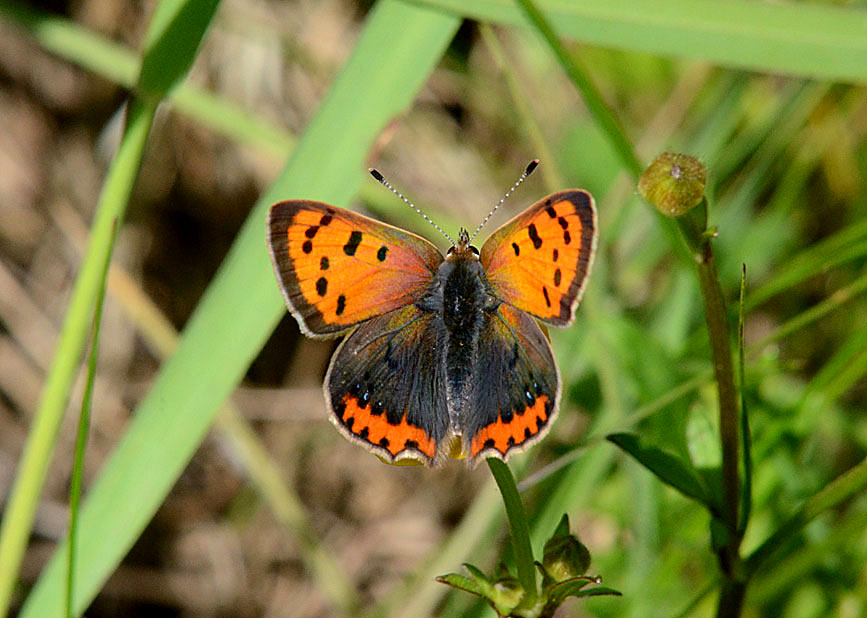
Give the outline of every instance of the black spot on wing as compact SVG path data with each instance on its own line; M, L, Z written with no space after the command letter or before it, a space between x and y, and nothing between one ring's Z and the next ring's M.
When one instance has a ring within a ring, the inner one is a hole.
M352 256L356 253L357 249L361 242L362 238L362 233L356 230L351 233L348 242L343 246L344 253L348 256Z
M381 246L377 253L377 258L380 262L384 262L386 258L388 251L388 247L383 245L384 246Z
M512 245L513 251L514 249L515 256L519 256L520 252L520 249L517 243L513 242Z
M317 233L319 228L319 226L312 226L305 230L305 236L309 239L313 239Z
M554 248L553 251L552 258L554 262L558 261L559 256L559 252L557 248Z
M332 214L325 214L327 215L323 215L320 221L319 225L324 227L329 225L333 219L333 218Z
M344 312L346 303L346 296L341 294L337 300L336 315L340 315Z
M547 306L551 308L551 303L547 289L544 285L542 289L545 301Z
M542 240L539 235L537 229L535 225L531 223L528 228L528 233L531 240L535 249L539 249L542 244Z
M568 245L569 244L571 243L571 235L569 231L570 230L565 230L563 236L564 239L564 243Z
M302 245L302 251L306 254L307 254L311 253L313 248L312 243L308 238Z
M549 205L545 210L549 217L553 219L557 216L557 212L556 211L553 207Z
M316 283L316 290L320 297L324 297L327 293L328 281L325 277L320 277Z
M555 271L554 276L554 282L555 286L559 287L561 282L562 275L561 271L558 267Z
M328 269L330 265L329 260L327 256L322 256L320 262L320 270L326 270Z

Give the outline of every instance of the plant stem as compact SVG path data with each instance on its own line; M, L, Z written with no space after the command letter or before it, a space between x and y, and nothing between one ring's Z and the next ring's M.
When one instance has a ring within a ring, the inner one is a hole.
M66 617L70 618L74 613L73 596L74 584L77 528L85 452L90 422L90 416L98 353L99 334L111 257L117 233L117 222L115 221L109 246L102 272L102 282L97 296L92 325L91 347L88 362L88 371L82 403L74 452L74 457L69 494L70 515L68 564L66 602Z
M698 269L700 284L705 307L706 319L709 332L715 375L717 381L720 412L720 435L722 451L723 520L730 532L734 533L737 529L739 493L738 458L738 397L734 379L734 372L730 344L730 335L724 298L719 282L712 249L708 240L702 248ZM736 552L739 539L733 546L729 543L729 548Z
M527 607L534 604L538 596L536 585L536 571L531 546L528 520L513 476L509 467L501 460L494 458L488 458L487 462L502 495L512 537L518 578L526 594L521 605Z

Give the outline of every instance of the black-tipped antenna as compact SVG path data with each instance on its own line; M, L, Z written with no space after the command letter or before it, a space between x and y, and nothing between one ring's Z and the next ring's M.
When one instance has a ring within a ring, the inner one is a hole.
M532 173L539 163L539 159L533 159L527 166L522 174L509 190L505 194L501 200L497 203L478 226L470 238L470 243L474 239L494 213L528 176Z
M390 184L379 171L374 168L369 168L369 173L379 182L400 198L404 202L419 214L429 223L433 226L450 242L452 246L457 246L450 236L445 231L405 197Z

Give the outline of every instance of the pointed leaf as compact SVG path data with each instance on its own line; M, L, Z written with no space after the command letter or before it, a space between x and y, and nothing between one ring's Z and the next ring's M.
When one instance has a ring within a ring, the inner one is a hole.
M555 530L552 537L559 536L568 535L570 532L570 526L569 521L568 514L564 513Z
M487 595L491 590L479 584L476 580L457 573L451 573L449 574L436 577L436 581L487 599Z
M657 447L643 443L639 437L633 434L620 433L610 435L606 438L631 455L652 472L666 484L676 489L686 496L694 499L712 509L712 502L710 493L700 477L690 463Z

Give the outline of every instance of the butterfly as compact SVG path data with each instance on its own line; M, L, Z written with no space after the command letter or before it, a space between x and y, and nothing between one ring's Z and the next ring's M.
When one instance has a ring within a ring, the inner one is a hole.
M598 234L594 199L584 190L563 190L540 200L496 230L478 251L465 229L444 255L430 242L414 234L336 206L305 200L282 201L271 206L267 221L267 236L273 267L287 305L303 333L316 339L346 335L332 356L323 387L330 418L343 435L391 463L413 458L431 466L446 458L454 438L461 437L463 453L474 465L484 457L507 458L543 438L555 418L561 394L561 381L551 347L537 320L559 327L571 324L592 266ZM507 196L536 166L534 160ZM402 198L374 169L374 176Z

